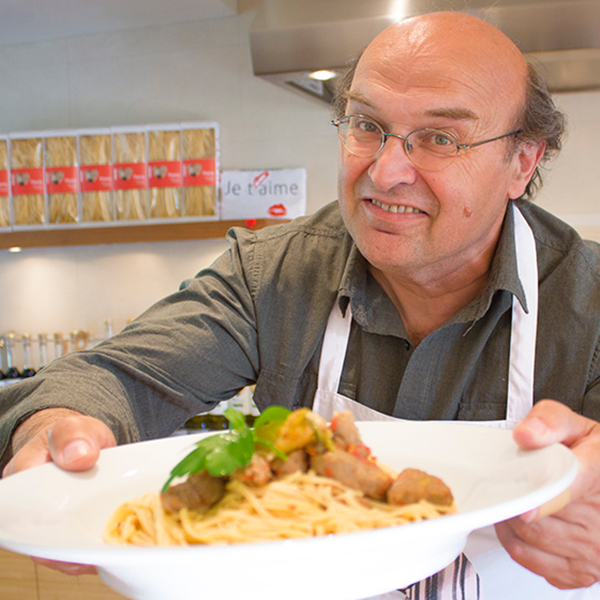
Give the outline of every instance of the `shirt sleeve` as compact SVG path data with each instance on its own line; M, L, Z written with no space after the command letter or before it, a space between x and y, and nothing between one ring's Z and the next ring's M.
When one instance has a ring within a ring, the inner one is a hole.
M254 298L249 277L253 271L252 232L232 233L228 235L231 247L209 267L201 271L182 289L155 304L118 334L90 350L73 352L53 362L33 377L2 389L0 396L0 463L5 464L10 458L10 438L15 427L33 413L51 407L69 408L100 419L110 427L119 444L169 435L190 416L209 410L255 381L259 369Z

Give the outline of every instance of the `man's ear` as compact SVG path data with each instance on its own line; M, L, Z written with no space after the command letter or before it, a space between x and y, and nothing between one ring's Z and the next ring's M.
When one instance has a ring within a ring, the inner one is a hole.
M537 143L522 143L512 159L515 170L514 180L508 190L508 197L511 199L519 198L524 192L527 185L533 176L536 168L544 154L546 146L545 142Z

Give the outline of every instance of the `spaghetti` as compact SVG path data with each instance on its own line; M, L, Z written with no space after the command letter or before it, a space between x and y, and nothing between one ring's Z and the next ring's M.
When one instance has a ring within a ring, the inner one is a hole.
M185 508L173 516L163 509L158 494L150 493L121 505L112 515L105 528L105 539L108 543L147 546L160 546L198 544L225 544L259 542L298 538L305 538L395 526L437 517L453 512L454 506L435 505L424 500L414 504L397 506L366 499L362 493L327 477L318 476L312 472L302 473L298 472L260 487L253 487L233 478L227 485L227 493L218 505L202 516Z

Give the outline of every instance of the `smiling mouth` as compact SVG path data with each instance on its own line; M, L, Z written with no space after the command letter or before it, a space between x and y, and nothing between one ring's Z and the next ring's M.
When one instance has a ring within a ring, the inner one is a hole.
M410 206L400 205L396 205L386 204L377 200L373 199L369 199L371 203L385 211L392 213L411 213L424 214L424 212L416 208Z

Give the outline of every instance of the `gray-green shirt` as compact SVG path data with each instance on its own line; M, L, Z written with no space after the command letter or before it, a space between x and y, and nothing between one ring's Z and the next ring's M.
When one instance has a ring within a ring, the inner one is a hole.
M119 334L90 351L76 352L54 362L34 377L0 392L0 450L6 463L8 441L15 424L36 410L52 406L66 406L102 419L113 429L120 443L170 434L190 416L208 410L249 384L256 383L255 400L260 409L273 403L291 407L312 406L324 329L334 302L339 301L343 311L350 301L354 319L339 392L380 412L407 419L499 420L505 418L509 355L512 294L523 301L523 290L517 277L512 218L507 217L493 262L489 284L481 296L415 347L411 345L397 310L370 273L343 224L337 203L331 203L314 215L254 232L236 228L229 233L230 249L200 273L185 288L157 303ZM600 314L600 245L583 241L570 227L531 203L518 203L536 238L540 287L535 376L535 400L550 398L563 402L578 412L600 421L599 354Z

